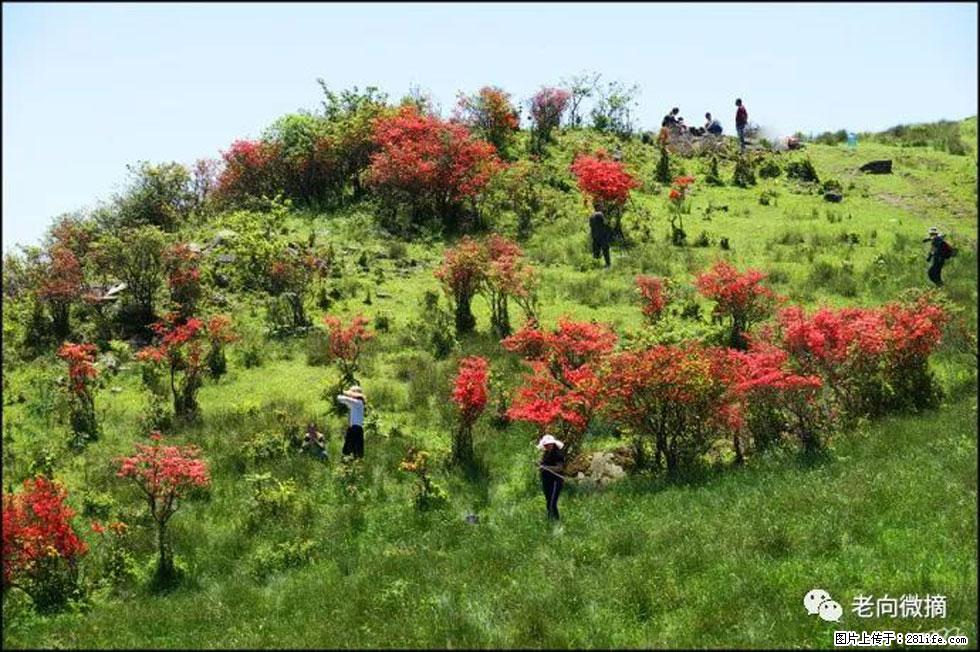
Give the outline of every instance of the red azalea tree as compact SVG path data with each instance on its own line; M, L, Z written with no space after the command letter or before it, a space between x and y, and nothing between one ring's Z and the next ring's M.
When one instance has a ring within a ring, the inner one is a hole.
M392 115L383 115L375 120L374 140L380 151L375 152L365 173L365 182L382 200L389 218L396 216L399 210L407 211L409 220L415 222L434 216L441 219L446 227L453 227L465 202L472 202L502 165L491 144L473 136L465 126L446 122L434 116L421 115L415 106L405 105Z
M727 320L729 325L729 346L743 351L749 346L745 335L751 326L769 317L772 313L778 298L770 289L761 284L766 277L764 273L754 269L749 269L742 273L725 261L718 261L707 271L699 275L696 280L696 286L702 295L717 302L712 313L718 319Z
M77 586L78 560L87 553L87 547L72 527L71 520L75 513L66 503L67 493L62 485L44 476L39 476L23 481L23 491L17 493L4 493L2 513L3 521L3 594L12 588L18 588L26 593L39 611L51 611L63 606Z
M590 199L595 209L601 211L611 222L613 231L622 239L621 219L624 207L630 196L630 190L640 186L639 182L627 172L621 162L612 160L606 157L602 151L594 155L579 155L572 164L571 170L577 180L580 191Z
M94 400L95 381L98 376L98 370L95 365L96 346L91 344L75 344L66 342L59 349L58 356L68 364L68 382L66 387L68 394L71 413L70 418L76 446L81 446L88 441L98 439L99 429L96 416Z
M642 313L652 323L657 323L671 299L666 279L652 276L640 275L635 278L635 283L643 301Z
M179 243L168 248L163 255L163 261L172 302L181 320L186 320L196 313L196 309L202 293L201 280L199 265L199 254L187 243Z
M594 415L602 406L605 394L601 374L605 359L615 346L617 336L602 325L572 321L562 318L553 332L544 331L533 322L529 322L517 333L501 342L505 349L522 355L532 372L524 378L507 412L509 418L536 424L542 433L553 432L565 443L570 456L575 453Z
M215 315L208 321L206 329L210 347L205 360L212 378L217 379L226 373L227 365L225 351L226 345L238 340L238 336L233 330L231 317L225 315Z
M607 386L609 411L614 418L628 426L634 437L634 460L638 469L648 465L645 442L652 442L654 450L653 468L664 466L670 475L693 463L708 450L714 440L728 432L739 415L729 400L731 380L724 350L691 343L683 346L655 346L645 350L624 352L611 357Z
M486 249L478 242L468 237L463 237L456 246L445 250L443 263L435 270L434 275L440 282L455 311L455 324L457 332L461 334L473 330L476 322L472 313L471 304L472 299L487 279L488 262Z
M536 293L537 277L535 271L524 259L522 250L515 242L493 233L484 244L488 263L483 285L491 310L491 324L497 336L502 338L511 334L508 310L508 299L513 298L523 311L526 320L536 319Z
M233 142L229 149L221 153L224 164L224 168L218 177L216 193L221 198L227 200L239 200L249 196L273 196L283 188L279 147L273 143L257 140L238 140Z
M208 338L205 324L199 318L191 318L181 323L178 314L170 314L166 320L152 324L151 327L160 340L158 345L145 347L137 355L137 359L151 366L165 365L169 376L175 414L179 417L192 418L198 414L199 408L196 397L202 382L205 348Z
M562 116L568 107L572 95L565 89L550 87L546 87L539 90L530 100L530 112L533 122L533 140L535 151L540 152L545 144L551 141L552 132L559 127Z
M467 464L473 460L472 427L485 409L488 398L489 364L485 358L474 356L461 360L453 388L452 399L459 411L460 419L459 424L454 433L452 445L452 464Z
M70 307L82 297L84 276L81 265L76 255L68 246L56 245L50 251L46 273L38 290L38 296L47 303L52 317L52 331L59 341L67 338L70 333Z
M746 425L756 449L763 449L776 441L784 431L794 433L806 452L812 453L821 449L829 422L819 401L823 382L819 376L800 374L790 366L788 353L780 348L762 343L756 343L746 352L729 350L731 369L735 377L734 394L746 417ZM736 437L736 452L739 462L742 458L742 451Z
M356 315L346 328L340 318L333 316L325 316L323 320L328 329L328 358L337 364L341 374L341 384L346 385L354 384L358 382L355 376L358 370L360 356L363 351L364 344L375 336L374 332L368 328L369 319L362 315Z
M207 464L200 456L200 449L193 446L163 446L161 433L155 432L150 436L151 444L135 444L136 452L133 456L119 458L118 477L131 479L145 496L151 516L157 527L158 559L158 578L172 578L174 574L173 554L166 538L166 528L169 521L179 508L182 500L194 489L209 487L210 483Z
M470 96L460 93L454 119L465 124L478 135L493 145L499 155L505 156L516 132L519 128L519 119L517 110L510 101L510 95L498 87L485 86L477 94Z

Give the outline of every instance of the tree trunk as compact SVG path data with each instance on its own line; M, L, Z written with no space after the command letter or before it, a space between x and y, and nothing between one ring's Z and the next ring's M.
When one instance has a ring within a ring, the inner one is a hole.
M471 297L467 295L460 295L456 297L455 324L457 333L460 334L472 331L475 327L476 322L471 310Z

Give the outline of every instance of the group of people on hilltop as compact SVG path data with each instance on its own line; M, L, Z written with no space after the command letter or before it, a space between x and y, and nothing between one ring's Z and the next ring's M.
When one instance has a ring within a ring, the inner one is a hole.
M701 127L690 127L685 124L683 118L679 114L680 109L674 106L669 113L663 117L661 128L663 137L667 137L671 134L688 134L701 137L707 134L719 136L723 133L723 128L720 122L712 116L710 112L705 112L705 124ZM748 121L748 113L740 97L735 102L736 107L735 123L741 149L744 151L745 143L745 131Z

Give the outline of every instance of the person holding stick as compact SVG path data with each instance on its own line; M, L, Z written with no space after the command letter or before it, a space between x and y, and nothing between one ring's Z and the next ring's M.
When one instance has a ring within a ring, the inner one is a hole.
M365 395L359 385L354 385L343 393L337 396L336 400L347 407L349 411L348 428L345 435L345 439L341 455L352 455L357 458L362 458L364 454L364 434L363 427L365 408Z
M562 450L564 444L550 435L546 435L537 443L537 448L544 451L538 466L539 466L543 492L546 499L548 518L555 521L561 520L557 504L565 479L562 474L565 460Z

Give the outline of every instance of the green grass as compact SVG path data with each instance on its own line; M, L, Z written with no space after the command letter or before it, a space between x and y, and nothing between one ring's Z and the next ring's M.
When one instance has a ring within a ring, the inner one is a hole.
M340 299L331 304L330 314L388 315L392 329L370 343L361 374L378 430L369 435L360 502L348 497L336 475L343 425L321 393L337 379L333 368L307 364L305 339L260 340L264 364L247 369L232 345L227 377L204 385L199 395L203 420L180 428L173 438L201 445L213 471L213 488L206 500L189 501L171 521L175 550L188 573L171 594L151 594L142 580L119 594L94 593L87 608L47 617L36 616L13 591L4 601L4 647L830 647L834 626L806 615L801 597L817 586L845 605L844 629L918 631L955 626L976 641L976 359L948 347L933 359L948 400L935 412L889 418L839 435L824 460L804 462L791 447L749 460L745 469L720 467L683 483L633 477L598 492L569 485L561 502L563 527L549 527L534 470L533 429L515 424L497 431L483 418L475 435L481 467L466 475L436 466L435 479L447 489L451 503L442 511L419 513L412 508L412 478L397 466L410 444L445 455L453 416L445 398L458 355L488 355L496 378L513 387L522 366L488 334L489 310L482 298L473 302L479 331L465 337L446 360L412 347L424 292L440 290L432 275L446 241L396 243L376 234L367 207L332 216L294 212L287 223L292 239L330 241L341 255ZM669 276L683 295L710 310L688 287L696 273L718 258L765 270L776 291L803 305L877 305L926 284L923 236L932 223L946 229L961 251L945 270L947 297L976 329L976 167L972 157L864 141L857 147L809 145L804 154L781 154L779 160L809 155L822 179L840 180L845 200L834 205L780 177L748 189L695 187L685 227L691 240L704 230L712 244L703 248L671 246L663 189L650 182L657 150L632 141L623 147L626 160L646 181L625 218L630 247L613 249L613 269L601 270L587 251L586 212L577 193L546 195L553 218L540 218L523 247L541 274L541 319L550 325L561 315L609 322L624 336L642 327L632 280L638 272ZM13 487L45 449L54 454L56 477L68 485L76 510L92 492L112 494L114 514L132 523L132 552L141 565L153 563L153 535L134 490L113 476L112 460L138 441L145 401L136 364L107 379L97 398L104 435L79 455L67 451L68 430L50 383L63 371L52 355L27 364L4 365L4 488ZM255 464L243 462L240 447L257 433L279 430L277 410L299 420L314 419L329 436L331 460L326 466L301 455ZM855 594L942 593L949 599L945 621L862 621L849 612ZM295 510L256 523L245 475L265 471L298 485ZM273 544L314 542L312 559L270 571L262 580L253 573ZM242 330L259 337L264 319L261 298L231 295L229 310ZM585 132L562 133L548 165L566 168L576 147L608 140ZM856 168L873 158L893 158L895 175L864 176ZM513 235L517 217L505 212L492 214L493 229ZM600 427L588 447L616 446L618 440ZM757 200L766 188L779 192L775 203L763 207ZM676 161L699 177L700 161ZM730 181L733 165L721 162L721 177ZM370 264L366 273L355 264L362 252ZM462 520L471 511L481 518L475 527ZM4 310L4 331L17 335ZM76 519L89 540L87 516ZM316 320L324 310L307 305Z

